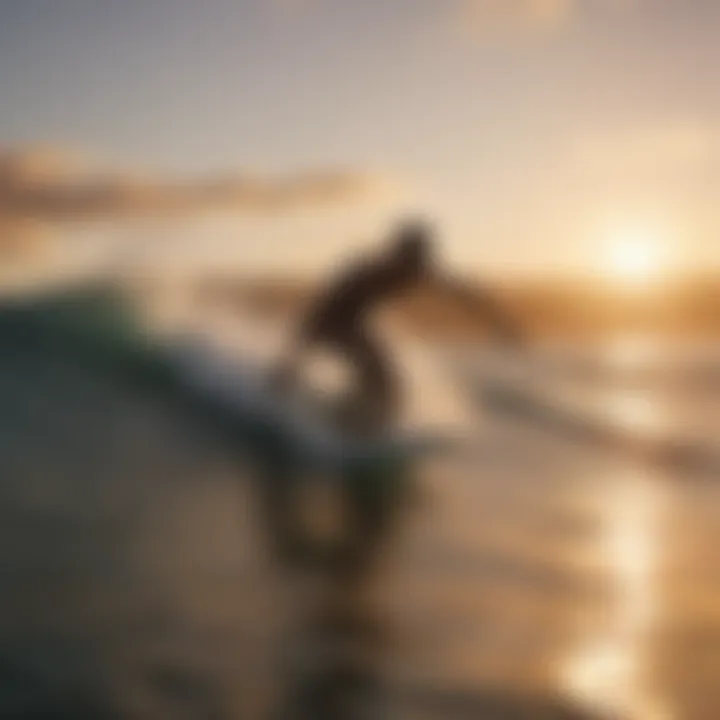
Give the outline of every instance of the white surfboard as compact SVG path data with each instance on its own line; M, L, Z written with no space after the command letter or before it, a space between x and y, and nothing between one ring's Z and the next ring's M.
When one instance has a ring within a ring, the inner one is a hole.
M430 456L452 452L461 446L459 439L431 431L381 433L371 438L356 438L342 434L339 429L327 423L321 412L323 399L311 392L291 397L273 389L267 381L268 369L254 363L234 357L225 357L216 351L202 346L176 348L172 357L188 389L237 418L241 423L262 425L270 429L279 440L280 452L292 453L305 468L320 468L341 471L361 467L370 469L392 463L416 462Z

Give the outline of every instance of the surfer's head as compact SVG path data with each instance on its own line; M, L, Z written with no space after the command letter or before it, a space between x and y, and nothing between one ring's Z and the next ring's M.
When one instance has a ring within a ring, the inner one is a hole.
M396 230L392 237L391 252L393 260L399 267L413 275L421 275L432 265L434 245L433 238L434 232L430 225L422 221L414 220L401 224Z

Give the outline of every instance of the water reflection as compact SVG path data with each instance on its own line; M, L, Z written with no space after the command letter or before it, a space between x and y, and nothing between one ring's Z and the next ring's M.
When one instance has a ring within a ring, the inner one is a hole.
M608 342L602 353L602 357L608 366L621 373L628 373L636 371L647 371L658 359L660 352L659 346L649 338L636 335L618 337Z
M652 438L667 430L671 420L656 395L649 390L646 383L651 373L661 362L663 350L648 338L633 336L625 336L609 341L601 351L601 357L604 364L617 379L632 381L609 386L607 382L583 389L576 389L582 400L588 403L612 427L622 432Z
M669 720L672 716L646 675L645 669L649 666L648 649L651 636L661 613L660 592L656 582L656 575L663 551L663 523L665 500L660 479L640 468L604 481L608 491L601 503L602 523L596 562L600 570L609 575L609 598L586 623L585 635L571 655L563 672L563 681L571 694L595 709L635 720Z
M379 662L387 653L389 626L387 618L371 600L373 579L405 512L412 507L415 485L411 472L406 476L379 477L378 469L347 472L324 490L334 492L336 502L325 508L338 516L330 524L335 533L322 532L329 524L315 514L302 510L318 510L318 496L309 493L313 486L293 472L278 473L278 468L266 467L258 486L268 538L290 585L300 574L313 589L303 602L297 602L298 622L286 641L284 697L278 710L278 720L341 720L374 715L373 708L380 703L382 681Z
M387 619L368 601L363 599L365 586L372 579L368 565L354 573L333 572L324 575L325 585L314 601L304 608L304 616L294 634L287 639L287 660L285 670L285 692L277 718L284 720L341 720L358 717L361 709L379 704L382 686L378 660L386 653L389 635Z
M640 433L644 435L655 436L667 426L667 421L657 403L650 397L641 393L628 392L620 394L603 394L599 401L601 413L609 419L613 427L633 433Z

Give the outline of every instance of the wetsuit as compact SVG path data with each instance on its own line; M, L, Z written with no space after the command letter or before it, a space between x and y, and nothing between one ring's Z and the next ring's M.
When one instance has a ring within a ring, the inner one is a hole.
M381 260L369 260L356 265L338 277L313 303L300 324L296 344L298 354L307 348L324 347L345 357L355 372L359 396L383 405L381 415L386 423L392 422L399 409L400 383L389 354L370 330L369 315L383 303L411 289L420 282L419 275L400 268L394 263Z

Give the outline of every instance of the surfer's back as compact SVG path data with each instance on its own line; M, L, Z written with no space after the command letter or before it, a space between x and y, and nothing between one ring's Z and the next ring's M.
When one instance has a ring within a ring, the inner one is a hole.
M413 279L406 273L400 272L395 264L390 262L383 256L361 258L331 280L312 305L304 323L304 330L312 335L338 331L358 325L364 322L368 314L386 300L403 292L413 283Z

